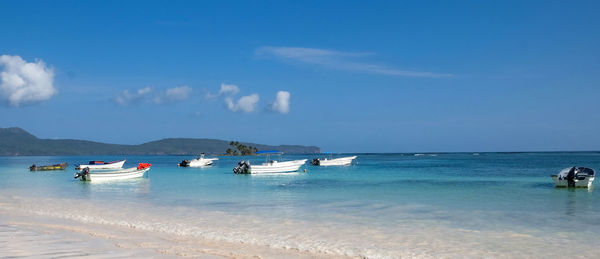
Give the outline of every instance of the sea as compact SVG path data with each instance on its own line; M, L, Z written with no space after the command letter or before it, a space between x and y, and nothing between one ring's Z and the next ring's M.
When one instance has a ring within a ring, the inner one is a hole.
M255 175L237 175L231 169L241 160L248 160L253 164L264 162L265 156L221 157L211 166L200 168L184 168L176 166L181 160L194 158L190 156L26 156L0 157L0 232L13 227L6 217L34 215L43 221L64 220L86 226L133 229L159 235L175 236L181 240L202 240L301 252L319 256L373 258L485 258L600 257L600 191L594 188L555 188L550 175L574 165L600 169L600 152L528 152L518 153L340 154L335 156L358 155L357 159L350 166L319 167L306 164L297 173ZM112 161L127 158L126 167L133 167L142 162L152 163L152 167L143 178L101 183L83 182L73 178L75 165L92 160ZM29 172L28 167L32 164L43 165L69 162L68 170ZM296 155L285 154L275 160L311 159L322 156L318 154ZM0 241L5 244L7 236L0 236Z

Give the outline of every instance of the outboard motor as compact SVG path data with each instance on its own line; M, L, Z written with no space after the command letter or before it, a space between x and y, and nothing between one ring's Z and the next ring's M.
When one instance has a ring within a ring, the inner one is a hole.
M575 187L575 181L574 181L576 177L576 167L572 167L569 171L566 177L566 179L568 182L568 187Z
M237 166L233 168L233 172L236 174L249 174L250 172L250 165L249 161L245 161L243 160L239 162Z
M314 158L310 163L311 165L315 165L316 166L320 165L320 160L318 158Z
M190 163L190 161L188 160L182 160L182 162L178 164L178 166L185 167L189 167Z
M74 174L74 178L78 178L81 177L81 180L86 181L88 180L87 177L89 174L89 168L87 167L85 167L82 171Z
M30 171L36 171L37 167L34 163L33 165L29 167Z

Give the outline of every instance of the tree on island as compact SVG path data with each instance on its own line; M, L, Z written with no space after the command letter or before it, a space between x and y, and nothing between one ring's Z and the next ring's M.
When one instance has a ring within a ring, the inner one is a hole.
M231 155L235 156L240 155L252 155L258 151L258 148L250 146L247 146L237 141L230 141L229 145L233 147L236 149L229 148L226 150L225 155Z

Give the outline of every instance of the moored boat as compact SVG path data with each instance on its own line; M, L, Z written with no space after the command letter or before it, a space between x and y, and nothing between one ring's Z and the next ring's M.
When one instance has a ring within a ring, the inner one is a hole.
M320 166L342 166L349 165L351 164L353 160L357 158L357 156L353 156L337 158L332 158L330 154L330 158L316 158L311 161L312 166L313 165Z
M212 165L214 161L218 160L218 158L204 158L205 154L201 153L200 157L196 159L188 160L182 160L182 162L178 164L178 166L185 167L200 167Z
M81 172L75 173L74 178L80 178L81 181L92 181L96 182L101 181L122 180L127 179L137 178L141 177L150 169L151 165L150 163L139 163L137 167L130 168L111 171L106 171L90 172L89 168L84 168Z
M78 165L75 169L79 170L83 170L84 168L88 168L92 170L101 169L121 169L126 161L125 159L123 160L109 162L99 161L91 161L87 164L82 164Z
M275 154L281 155L282 153L278 151L261 151L255 153L260 155L262 154L267 155L266 162L259 165L251 165L249 161L243 161L239 162L237 166L233 170L234 173L239 174L252 174L275 173L287 173L294 172L298 171L300 167L306 163L307 159L296 160L280 162L275 160L270 160L270 155Z
M38 166L34 164L33 165L29 167L30 171L42 171L59 170L63 170L67 167L68 163L65 162L65 163L50 165Z
M595 177L595 172L592 168L580 167L575 166L570 168L566 168L562 170L556 175L551 175L556 187L573 187L590 188Z

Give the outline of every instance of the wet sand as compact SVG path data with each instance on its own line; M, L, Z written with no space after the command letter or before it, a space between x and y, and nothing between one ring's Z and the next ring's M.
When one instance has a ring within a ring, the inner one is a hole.
M136 229L92 224L86 224L60 219L21 215L17 216L0 215L0 244L4 248L0 250L0 258L26 257L35 258L174 258L186 257L199 258L344 258L346 257L318 254L313 254L290 249L282 249L244 244L234 244L229 242L180 237L163 233L158 234Z

